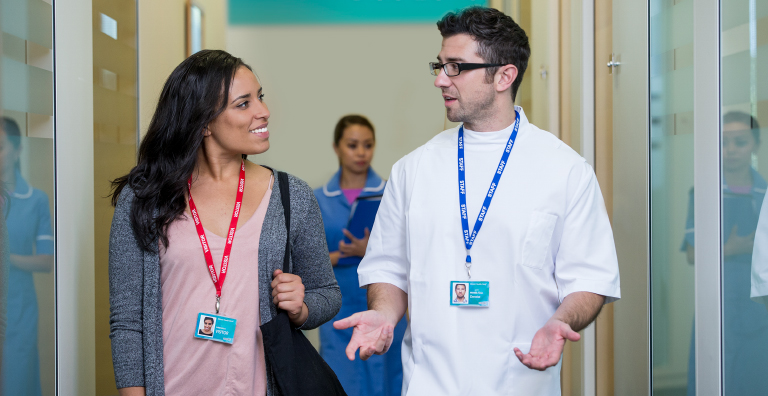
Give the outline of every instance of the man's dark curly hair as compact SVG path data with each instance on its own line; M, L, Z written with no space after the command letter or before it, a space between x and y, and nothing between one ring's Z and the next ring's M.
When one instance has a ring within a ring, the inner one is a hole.
M512 96L514 100L526 69L530 55L530 47L527 35L523 29L508 16L495 9L475 6L463 10L457 13L450 12L437 22L437 26L443 38L447 38L459 34L469 34L478 44L478 54L486 63L505 64L511 64L517 67L518 75L512 86ZM499 67L486 68L486 82L492 82L493 78Z

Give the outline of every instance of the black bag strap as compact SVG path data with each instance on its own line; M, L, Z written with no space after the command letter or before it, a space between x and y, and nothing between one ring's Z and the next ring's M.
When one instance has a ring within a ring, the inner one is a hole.
M286 245L284 257L283 268L283 273L290 273L290 216L290 197L288 175L284 172L277 171L277 173L281 199L285 218L287 239L286 240Z

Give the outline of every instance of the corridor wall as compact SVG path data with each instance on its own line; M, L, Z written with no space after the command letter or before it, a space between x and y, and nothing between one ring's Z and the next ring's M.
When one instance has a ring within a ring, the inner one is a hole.
M261 81L271 113L270 128L271 150L251 160L290 172L304 179L313 187L321 186L338 168L337 160L332 150L333 129L339 118L351 112L368 116L376 128L377 147L373 162L374 169L387 179L392 165L401 157L424 143L444 129L444 108L440 90L433 85L434 77L429 74L427 63L435 60L441 45L441 37L434 23L401 25L246 25L230 26L227 31L227 49L251 65Z

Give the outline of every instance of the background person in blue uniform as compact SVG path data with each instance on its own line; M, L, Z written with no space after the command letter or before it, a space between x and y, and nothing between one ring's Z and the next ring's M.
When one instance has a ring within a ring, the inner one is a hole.
M753 395L764 394L768 388L768 377L764 373L768 364L768 312L763 305L750 299L752 253L758 219L768 184L752 166L752 156L756 153L760 143L759 125L753 117L743 112L729 112L723 118L723 200L722 204L724 239L723 251L724 261L723 265L724 361L724 379L725 395ZM694 265L694 212L693 191L691 189L685 239L681 249L687 253L688 262ZM694 338L692 333L689 360L687 395L695 395L695 359Z
M375 145L375 134L373 125L364 116L349 115L340 119L335 128L333 148L338 157L340 166L335 175L322 187L314 191L322 214L330 257L342 295L342 307L335 318L320 327L321 355L336 373L348 395L396 396L401 394L402 380L402 364L400 360L400 345L407 325L404 317L395 329L392 347L397 353L373 356L366 361L350 361L344 353L352 335L352 329L337 330L331 325L335 321L367 308L366 290L359 288L357 265L338 265L339 258L350 256L364 256L368 241L369 229L360 240L345 230L350 216L351 205L357 197L383 195L385 183L370 167ZM352 243L345 243L343 238L345 233Z
M50 272L53 266L53 240L48 196L40 190L32 188L21 175L19 165L21 145L20 129L14 120L4 117L2 120L4 133L0 133L0 158L2 162L2 181L6 190L10 191L10 197L3 208L9 234L10 260L7 302L7 322L6 335L3 346L2 381L2 395L41 395L38 343L38 310L37 297L33 280L33 272Z

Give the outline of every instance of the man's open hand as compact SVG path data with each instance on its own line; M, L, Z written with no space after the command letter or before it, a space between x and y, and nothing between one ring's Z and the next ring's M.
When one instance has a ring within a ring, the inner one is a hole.
M353 334L349 343L346 349L346 354L349 360L354 360L356 349L360 349L360 358L365 361L374 354L383 354L388 350L393 340L393 335L394 325L389 322L383 313L373 310L360 312L341 320L334 322L333 327L339 330L354 327Z
M555 366L559 362L564 346L566 340L577 341L580 339L580 335L576 332L572 330L570 326L562 321L551 319L540 329L536 333L532 341L531 347L529 352L525 355L519 348L514 348L515 354L522 363L529 368L542 371L549 367Z

